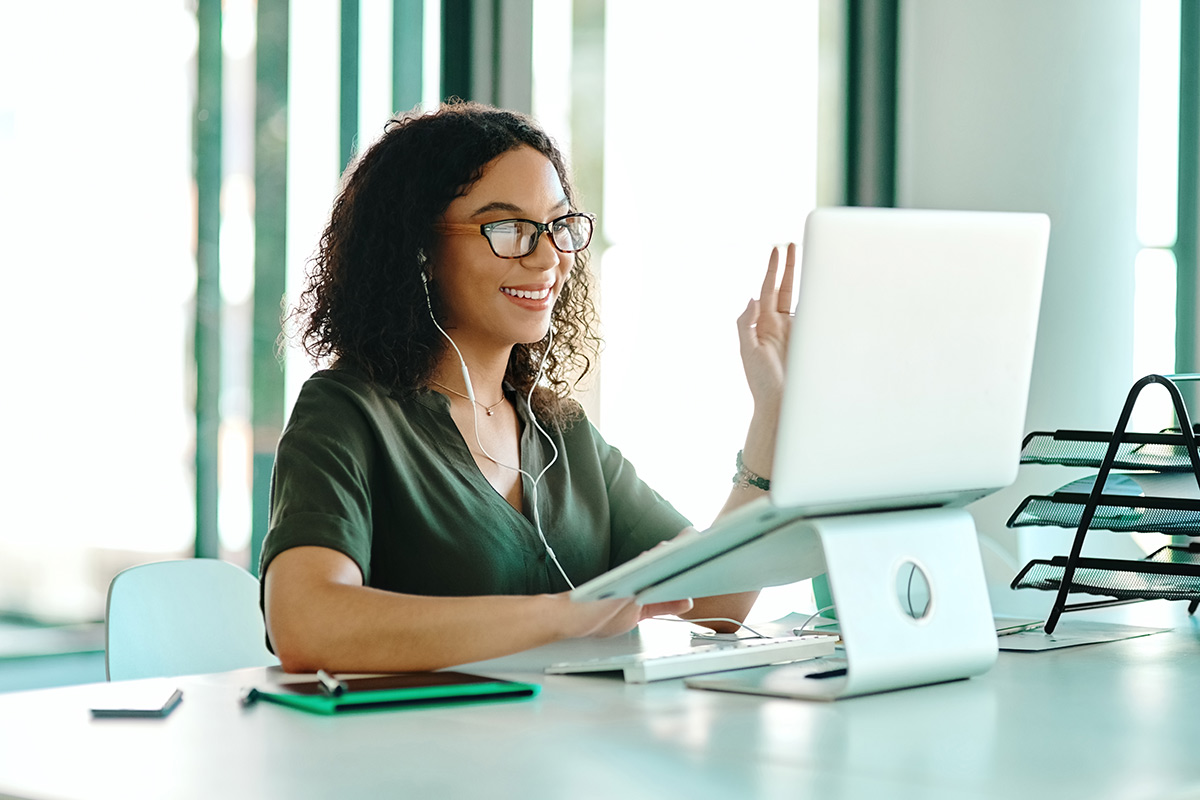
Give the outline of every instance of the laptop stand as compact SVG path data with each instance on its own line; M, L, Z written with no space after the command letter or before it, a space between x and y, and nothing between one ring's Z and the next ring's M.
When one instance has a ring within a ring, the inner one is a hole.
M797 522L788 533L795 536L818 536L823 547L830 590L834 600L845 659L844 673L800 668L778 678L787 682L787 696L830 700L967 678L987 672L998 656L998 646L973 517L962 508L935 508L812 518ZM927 586L915 603L907 584L917 567Z

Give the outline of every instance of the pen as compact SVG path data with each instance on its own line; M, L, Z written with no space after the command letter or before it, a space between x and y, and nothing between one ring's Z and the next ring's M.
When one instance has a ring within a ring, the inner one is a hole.
M323 692L332 697L339 697L346 691L347 687L345 683L338 680L322 669L318 669L316 675Z

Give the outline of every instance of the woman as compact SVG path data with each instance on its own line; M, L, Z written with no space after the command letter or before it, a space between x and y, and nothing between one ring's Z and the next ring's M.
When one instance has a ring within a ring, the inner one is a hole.
M751 608L757 592L640 607L626 598L576 604L566 591L684 530L690 523L638 479L632 467L588 423L569 390L595 357L591 287L585 258L593 220L578 210L561 153L538 127L521 115L461 102L394 121L349 173L334 207L297 310L303 344L313 359L332 363L306 381L279 444L272 490L271 522L262 557L264 611L270 639L286 670L393 671L436 669L509 654L564 638L614 635L657 613L731 620L712 627L733 630ZM738 320L744 366L756 404L741 470L725 511L754 498L772 461L788 327L794 250L790 247L780 291L774 290L779 253L773 252L761 295Z

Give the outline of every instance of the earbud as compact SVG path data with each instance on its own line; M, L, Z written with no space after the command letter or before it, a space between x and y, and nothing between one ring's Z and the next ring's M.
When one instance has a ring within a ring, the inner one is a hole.
M432 308L432 303L429 285L429 277L423 268L420 274L425 295L428 312L434 324L447 340L449 337L437 322L436 317Z

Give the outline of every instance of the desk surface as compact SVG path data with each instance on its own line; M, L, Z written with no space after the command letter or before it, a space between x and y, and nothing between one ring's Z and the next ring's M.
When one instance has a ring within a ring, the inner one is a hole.
M0 798L280 798L339 797L624 798L982 798L1200 798L1200 627L1180 605L1161 602L1131 606L1103 618L1134 624L1174 626L1172 633L1040 653L1003 653L992 671L975 679L829 703L764 698L687 689L679 680L631 686L614 677L543 676L538 667L587 647L614 650L687 637L687 626L645 622L641 633L602 642L571 642L471 667L470 671L541 682L544 690L534 701L319 717L264 702L243 710L237 702L240 687L275 678L268 669L179 678L185 701L165 720L92 720L87 710L99 687L86 685L0 695ZM1064 615L1064 628L1084 613Z

